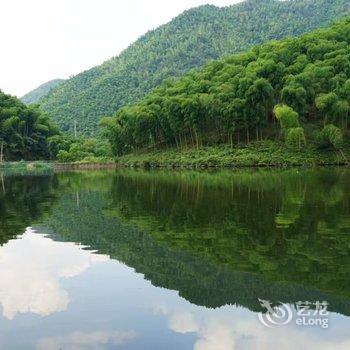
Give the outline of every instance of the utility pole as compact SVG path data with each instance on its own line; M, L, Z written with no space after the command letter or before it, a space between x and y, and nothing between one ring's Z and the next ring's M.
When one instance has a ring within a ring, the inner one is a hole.
M76 139L77 137L77 122L78 121L74 120L74 133Z

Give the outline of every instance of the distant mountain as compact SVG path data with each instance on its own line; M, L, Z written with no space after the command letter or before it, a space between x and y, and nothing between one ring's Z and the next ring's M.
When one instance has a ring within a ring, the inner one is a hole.
M350 13L350 0L291 0L287 1L269 0L249 0L232 6L220 8L208 5L188 10L168 23L144 35L119 55L107 61L64 82L41 100L42 108L51 115L64 131L72 131L75 119L80 131L85 134L92 134L96 132L100 117L112 114L122 106L136 102L168 78L178 78L191 69L202 66L209 61L230 54L242 51L253 45L272 39L278 39L288 36L295 36L326 25L331 21Z
M51 90L55 88L61 84L66 80L62 79L56 79L45 83L41 85L37 88L31 91L22 97L20 98L23 103L27 104L27 105L36 103L42 98L48 94Z

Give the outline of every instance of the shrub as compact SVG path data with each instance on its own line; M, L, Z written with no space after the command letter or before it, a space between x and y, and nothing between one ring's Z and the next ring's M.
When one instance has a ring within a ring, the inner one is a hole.
M320 147L331 147L337 149L338 149L342 148L343 142L343 135L341 130L337 127L332 124L327 124L323 129L318 135L318 139Z

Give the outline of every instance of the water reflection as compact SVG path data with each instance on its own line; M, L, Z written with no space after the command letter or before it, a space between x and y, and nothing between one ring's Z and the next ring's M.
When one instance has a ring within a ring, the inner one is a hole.
M47 316L53 313L66 310L69 303L69 295L60 285L61 279L76 277L94 264L108 260L107 256L94 254L73 243L64 243L56 242L43 235L28 228L24 234L16 239L10 241L0 249L0 301L3 311L3 316L12 321L18 313L31 313L43 316Z
M350 221L349 171L325 169L317 171L229 172L209 173L185 172L160 172L120 171L109 177L85 178L84 184L70 177L70 187L55 205L52 214L46 222L63 240L80 242L129 265L145 275L154 285L176 290L190 302L209 307L218 307L228 304L238 304L255 311L261 310L257 297L278 302L295 303L300 300L330 300L334 311L349 315L350 271L349 239Z
M40 340L37 345L37 350L55 350L59 349L70 350L90 350L105 349L106 344L110 344L114 347L118 347L127 343L133 340L137 336L135 332L131 331L127 332L119 331L106 331L82 332L77 331L66 335L49 338L45 338Z
M3 245L0 249L0 301L3 316L0 320L0 345L5 349L128 349L193 349L197 350L264 349L315 349L349 349L350 303L350 172L342 169L303 170L230 172L154 172L134 171L66 173L37 177L5 177L0 192L0 235ZM257 298L293 305L298 301L329 301L331 314L330 329L324 330L319 327L299 327L293 323L286 327L270 330L258 323L257 312L262 310Z
M332 349L338 349L342 350L349 349L350 343L348 332L349 323L345 323L337 322L337 329L325 333L315 328L305 329L295 327L294 326L274 329L267 329L258 323L254 314L249 314L237 312L229 314L227 308L222 308L220 312L225 315L204 317L195 313L179 312L175 313L169 317L169 328L178 333L183 334L191 333L195 334L196 339L192 349L196 350L248 350L257 349L261 350L276 349L296 350L309 349L327 350Z
M5 175L1 172L0 201L0 245L24 232L26 228L45 215L54 201L56 196L59 192L57 178L53 176L38 174L37 175L29 174L24 176L13 174Z

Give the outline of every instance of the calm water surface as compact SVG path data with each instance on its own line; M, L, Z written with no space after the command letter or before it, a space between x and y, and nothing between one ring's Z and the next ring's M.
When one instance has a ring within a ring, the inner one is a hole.
M350 171L345 169L194 172L160 171L110 171L49 174L0 174L0 350L22 350L189 349L199 350L284 349L349 350L350 343ZM287 318L275 318L272 325L262 299L285 311ZM299 301L311 303L303 326L297 323L300 316ZM324 316L319 315L318 302L326 301L329 305ZM310 324L316 318L326 320L328 328ZM259 315L269 327L262 324Z

